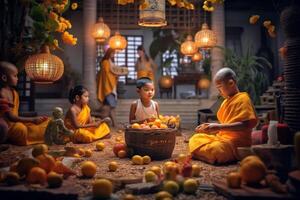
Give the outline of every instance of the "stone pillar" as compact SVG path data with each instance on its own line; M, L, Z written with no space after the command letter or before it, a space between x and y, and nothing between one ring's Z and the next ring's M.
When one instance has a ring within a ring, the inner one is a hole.
M96 92L97 92L96 79L96 43L94 39L91 35L91 30L93 26L96 22L97 14L97 0L84 0L83 3L83 29L84 33L83 52L83 57L82 84L89 90L90 100L90 105L92 108L96 108L98 104Z
M225 47L225 24L224 5L222 4L216 4L215 7L215 11L212 12L211 22L212 30L216 33L217 41L217 46ZM213 81L214 76L219 69L223 67L224 63L224 55L221 49L217 48L213 48L211 51L211 65L212 79ZM212 82L210 89L210 98L216 98L218 95L218 91L215 86L212 80Z

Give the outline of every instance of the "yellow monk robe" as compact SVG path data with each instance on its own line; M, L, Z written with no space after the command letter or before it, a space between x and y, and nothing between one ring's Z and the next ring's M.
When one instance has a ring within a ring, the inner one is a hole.
M98 127L81 128L77 129L76 129L72 126L71 119L66 117L65 119L65 123L66 127L73 130L74 131L73 142L76 143L89 143L102 138L110 133L110 129L106 122L101 123ZM80 125L84 125L88 123L89 123L90 113L90 109L87 105L82 108L82 109L80 113L79 113L77 117L77 121Z
M242 131L220 131L215 135L211 135L203 133L196 133L189 141L189 147L190 153L192 153L194 158L205 161L211 163L224 163L236 160L236 148L243 146L251 146L251 133L252 129L257 123L257 117L254 109L250 99L247 93L241 92L228 99L225 99L219 109L217 115L218 120L222 124L227 124L237 122L247 121L250 120L249 127Z
M100 102L104 102L105 97L113 92L114 88L116 88L117 84L117 79L116 75L113 74L110 69L110 61L108 60L104 60L102 63L98 78L98 88L97 95Z
M47 120L37 125L33 123L13 122L7 120L8 126L9 124L8 137L8 142L15 145L28 145L40 143L44 143L44 134L49 121L49 119L47 119ZM18 91L13 90L13 102L14 106L11 110L11 111L14 115L18 116L19 104L19 96L17 92Z

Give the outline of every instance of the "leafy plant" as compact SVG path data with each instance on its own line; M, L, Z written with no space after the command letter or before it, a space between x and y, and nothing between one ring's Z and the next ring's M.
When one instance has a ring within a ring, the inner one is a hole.
M266 68L272 68L271 64L268 60L263 57L254 56L252 53L250 48L248 48L246 54L243 56L239 56L235 54L232 50L222 48L225 55L225 66L231 68L236 72L238 85L241 90L248 92L254 103L259 103L259 96L265 91L268 86L269 82L268 77L266 73Z

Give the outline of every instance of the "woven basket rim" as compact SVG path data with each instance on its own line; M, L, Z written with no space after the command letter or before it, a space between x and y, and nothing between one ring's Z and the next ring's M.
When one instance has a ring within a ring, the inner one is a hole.
M125 132L131 131L132 132L140 132L144 133L147 132L145 133L160 132L166 132L168 133L171 132L179 130L176 128L172 128L160 129L162 128L153 129L149 128L151 129L139 129L129 128L125 128Z

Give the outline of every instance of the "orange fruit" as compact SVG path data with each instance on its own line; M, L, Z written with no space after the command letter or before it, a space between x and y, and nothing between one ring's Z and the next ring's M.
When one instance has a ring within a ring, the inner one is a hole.
M27 175L31 169L31 168L39 166L40 162L38 159L31 158L27 157L26 157L22 159L18 162L18 163L16 167L17 172L20 176Z
M157 176L154 172L149 170L149 172L148 170L145 174L145 181L148 182L153 182L157 181L158 177Z
M169 127L165 124L161 124L160 127L162 129L167 129Z
M36 157L36 159L40 161L39 167L42 168L48 173L54 169L55 165L55 160L51 155L45 154L43 154Z
M88 150L85 150L85 157L91 157L92 156L92 152L89 148Z
M113 191L113 186L111 182L109 180L105 179L96 179L92 185L92 189L93 195L96 199L97 198L105 199L110 197Z
M149 164L151 161L151 157L147 155L142 157L143 161L143 164Z
M160 119L156 119L153 123L153 125L157 125L155 126L160 127L162 122L161 121Z
M177 182L171 180L169 181L165 181L163 185L163 191L167 191L168 192L174 196L176 196L179 191L179 186Z
M143 158L139 155L134 155L132 158L132 163L136 165L142 165L143 163Z
M243 181L248 184L255 184L259 183L262 179L264 179L267 170L266 167L262 161L257 159L253 159L243 163L240 168L239 170L241 177L242 181Z
M126 194L123 198L122 200L135 200L136 199L134 195L130 194Z
M37 145L36 145L33 147L32 154L33 157L36 157L42 154L47 154L48 152L48 146L45 144L39 144Z
M91 161L86 161L81 165L81 169L82 175L86 177L91 178L96 174L96 171L97 167L95 163Z
M190 179L192 178L185 180L183 185L183 189L185 193L189 194L193 194L197 191L198 185L197 181L194 179Z
M172 199L173 197L169 192L165 191L161 191L159 192L155 195L155 199L158 200Z
M161 168L158 166L152 166L150 169L150 171L153 171L159 178L161 174Z
M118 166L117 162L113 161L111 162L110 162L108 166L109 170L110 171L115 172L117 170Z
M159 127L158 126L154 124L154 125L151 126L151 129L158 129Z
M55 172L50 172L47 177L48 187L51 188L58 188L62 185L63 179L61 175L60 175Z
M201 167L197 164L193 164L192 167L192 176L197 177L201 176L200 175Z
M102 142L98 142L96 145L96 149L99 151L101 151L105 148L105 144Z
M33 167L30 171L27 177L27 179L26 179L29 184L39 184L44 185L47 181L47 175L46 171L42 168L38 167Z
M135 123L131 125L131 128L136 129L140 129L141 128L140 124L136 123Z
M118 150L117 156L120 158L124 158L128 155L127 154L125 150L120 150L119 152Z
M229 188L240 188L241 184L241 177L239 173L237 172L232 172L228 174L227 179L227 184Z

